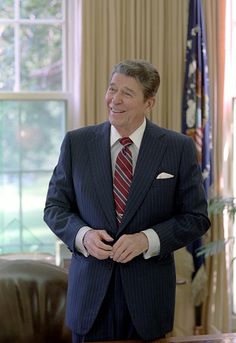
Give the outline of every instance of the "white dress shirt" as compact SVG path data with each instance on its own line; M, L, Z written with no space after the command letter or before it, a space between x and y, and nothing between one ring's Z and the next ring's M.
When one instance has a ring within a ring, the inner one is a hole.
M132 155L133 173L135 172L136 162L137 164L138 155L141 143L145 129L146 125L146 119L144 119L142 125L132 133L129 137L133 142L133 144L129 146L130 151L131 149ZM142 231L146 236L149 243L149 247L147 251L143 253L144 258L147 259L154 256L158 255L160 251L160 241L158 236L156 232L151 228ZM123 147L119 141L121 137L116 129L112 124L111 129L110 139L111 153L111 159L113 176L114 176L116 159L119 152ZM87 257L89 255L83 244L83 239L86 232L93 229L87 226L83 226L78 232L76 238L75 245L77 250Z

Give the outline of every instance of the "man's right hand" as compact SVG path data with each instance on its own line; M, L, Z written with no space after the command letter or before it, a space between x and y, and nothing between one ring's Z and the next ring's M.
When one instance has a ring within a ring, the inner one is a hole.
M83 243L89 254L100 260L106 259L109 258L111 253L112 247L110 244L106 244L106 242L111 243L114 239L104 230L96 230L92 229L88 231L87 231L84 236Z

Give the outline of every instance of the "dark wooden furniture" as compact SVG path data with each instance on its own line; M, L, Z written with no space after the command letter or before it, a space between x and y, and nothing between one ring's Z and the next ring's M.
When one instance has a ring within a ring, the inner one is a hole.
M190 342L199 343L236 343L236 333L225 333L227 334L211 335L200 335L196 336L176 337L172 337L164 339L156 340L149 343L192 343ZM116 341L96 342L92 342L95 343L143 343L143 341L139 340L131 340L127 341Z

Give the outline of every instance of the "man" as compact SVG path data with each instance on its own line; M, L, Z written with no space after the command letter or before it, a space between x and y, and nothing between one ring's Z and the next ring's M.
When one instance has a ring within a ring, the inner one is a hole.
M109 114L109 121L102 124L83 128L67 133L62 146L59 161L50 182L45 209L45 220L54 233L73 251L69 274L67 305L67 323L73 334L73 343L88 341L137 339L152 340L163 336L172 329L173 323L176 279L173 252L195 240L206 232L210 225L207 215L207 206L193 140L181 134L158 127L145 118L155 105L155 98L160 82L159 74L152 64L142 60L126 60L113 67L109 86L105 98Z

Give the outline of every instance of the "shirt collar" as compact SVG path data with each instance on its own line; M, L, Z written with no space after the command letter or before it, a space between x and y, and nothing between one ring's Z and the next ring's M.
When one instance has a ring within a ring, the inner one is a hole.
M146 126L146 118L144 118L144 120L142 124L132 133L129 137L137 147L139 150L141 143L142 139ZM114 126L112 124L111 127L110 142L111 148L121 137L121 136Z

